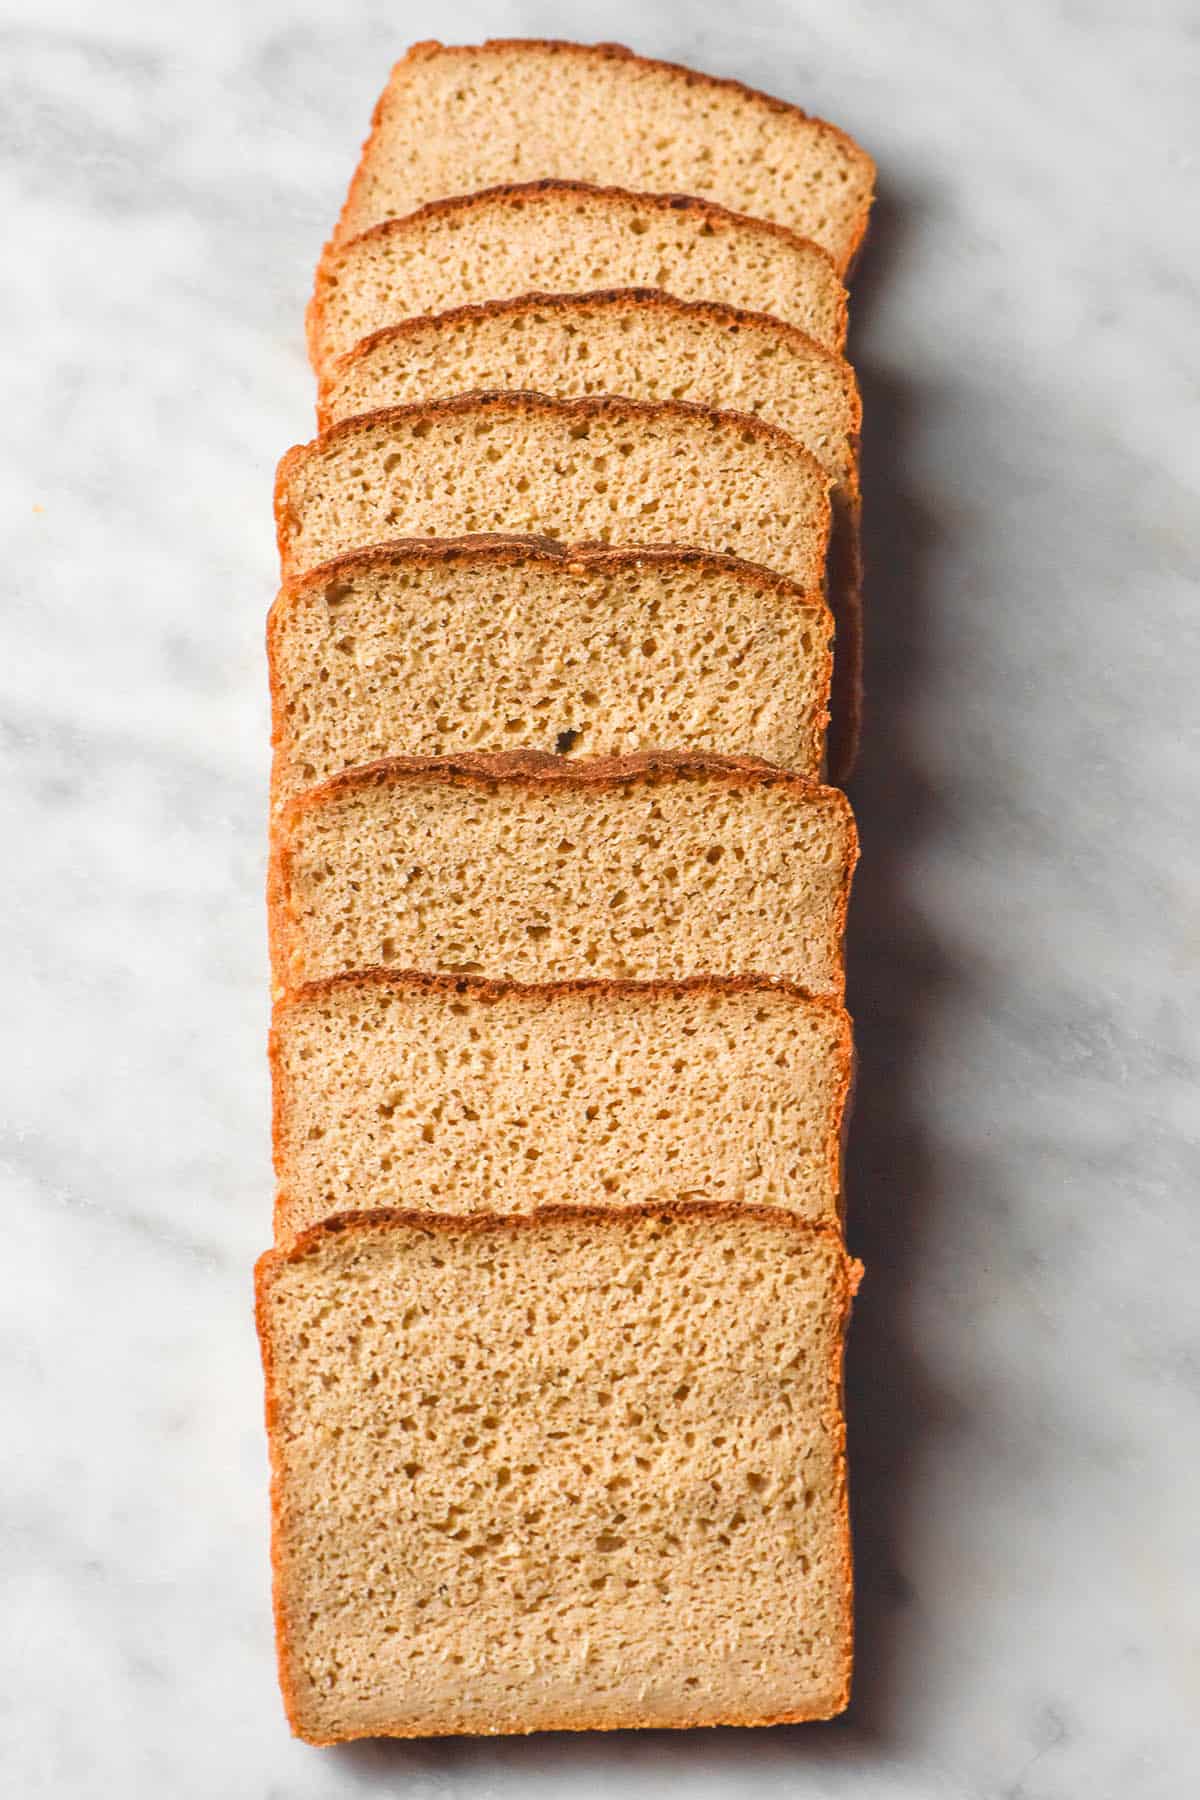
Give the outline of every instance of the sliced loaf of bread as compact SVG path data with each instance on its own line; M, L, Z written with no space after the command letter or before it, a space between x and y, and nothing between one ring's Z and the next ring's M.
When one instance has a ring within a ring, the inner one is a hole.
M753 755L815 777L820 771L830 678L832 626L823 601L755 565L699 551L594 549L570 553L545 540L477 539L412 541L352 553L288 584L277 597L268 620L274 754L272 789L274 806L352 766L387 757L528 748L577 758L667 747Z
M640 194L576 183L541 181L437 201L403 218L391 219L325 253L307 315L310 356L319 373L367 335L410 317L441 312L465 302L486 302L533 293L567 294L619 287L654 287L686 299L719 301L779 317L834 352L842 349L846 331L846 292L829 258L820 248L787 230L692 198Z
M435 1212L521 1212L557 1204L605 1206L701 1200L784 1206L813 1223L836 1226L840 1218L840 1134L851 1069L850 1023L838 1003L765 982L507 984L373 971L306 986L276 1006L272 1034L278 1239L282 1241L334 1213L392 1206Z
M287 989L343 972L378 967L528 981L770 975L796 983L812 993L840 996L844 987L843 930L857 843L852 815L843 793L753 760L663 753L575 763L531 753L385 762L350 771L298 797L277 817L269 905L276 983Z
M776 98L677 65L640 58L621 46L503 39L478 46L415 45L394 68L380 101L338 225L338 241L444 195L464 194L497 183L548 177L574 178L652 192L698 194L740 212L786 225L826 247L840 270L849 266L865 230L875 180L872 159L842 131Z
M331 1220L260 1260L255 1280L270 1443L274 1597L281 1684L292 1728L307 1741L638 1726L750 1725L829 1717L847 1704L851 1661L851 1575L840 1385L845 1324L859 1272L832 1231L812 1230L784 1211L693 1206L681 1209L446 1218L384 1212Z
M474 394L353 417L283 457L276 481L276 522L284 580L348 551L399 537L526 532L568 542L597 541L627 548L666 543L715 550L761 563L810 590L823 584L830 521L829 478L813 457L786 434L753 418L678 403L643 403L621 397L556 400L530 393Z

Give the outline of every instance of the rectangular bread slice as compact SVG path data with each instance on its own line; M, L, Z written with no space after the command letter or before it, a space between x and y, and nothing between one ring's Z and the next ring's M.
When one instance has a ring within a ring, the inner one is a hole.
M260 1259L255 1279L270 1443L274 1596L281 1690L294 1732L318 1745L361 1736L525 1733L533 1730L772 1723L831 1717L847 1705L852 1656L852 1600L841 1382L844 1329L859 1273L833 1231L815 1231L784 1212L701 1207L450 1219L385 1212L332 1220Z
M828 477L813 457L786 434L754 418L675 403L646 403L612 396L559 401L526 392L467 396L392 409L351 419L282 458L276 482L276 521L284 580L348 551L400 537L526 532L570 543L597 541L625 548L672 544L726 553L765 565L811 591L823 582L829 529Z
M277 1240L283 1241L332 1214L392 1206L432 1212L522 1212L557 1204L598 1207L697 1200L787 1208L815 1224L836 1226L840 1219L840 1138L851 1069L850 1022L838 1003L768 982L618 983L599 981L531 986L376 971L307 986L276 1005L272 1031Z
M844 988L843 932L857 842L850 806L841 792L752 760L662 753L576 763L530 753L389 761L347 772L295 799L277 818L270 881L271 938L277 985L284 990L340 973L380 966L534 982L596 978L674 980L699 975L769 975L796 983L812 993L840 996Z
M826 252L785 228L741 215L696 198L636 193L574 182L535 181L438 200L402 217L387 220L325 252L306 317L310 357L319 374L364 337L410 317L439 313L465 302L487 302L534 293L575 294L601 289L636 287L665 290L683 299L721 301L790 322L831 352L843 349L847 319L846 292Z
M275 807L351 766L389 757L529 748L576 759L666 747L753 755L815 777L820 773L830 679L832 622L821 599L754 565L700 551L591 549L571 553L544 539L417 540L351 553L287 585L274 602L268 624L274 755L272 790Z
M861 411L854 375L846 361L797 329L769 316L710 301L685 301L655 290L629 289L560 296L531 295L453 309L432 317L412 319L369 336L336 362L320 385L319 429L362 413L479 390L525 389L560 398L618 394L649 401L681 400L758 417L788 433L817 459L839 487L854 488Z
M552 177L586 180L650 192L697 194L748 215L779 222L824 246L842 271L851 263L865 230L875 180L872 160L847 134L791 105L738 83L636 55L621 46L502 39L477 46L415 45L394 68L380 101L335 234L339 240L445 195L463 194L497 183Z

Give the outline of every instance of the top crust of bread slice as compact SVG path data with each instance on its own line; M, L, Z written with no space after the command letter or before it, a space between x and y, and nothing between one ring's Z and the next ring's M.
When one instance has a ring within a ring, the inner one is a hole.
M636 55L623 46L540 40L494 40L479 46L445 46L434 41L416 44L395 67L381 98L335 234L337 242L445 194L460 194L501 182L552 176L603 182L647 191L697 193L742 213L779 222L824 245L842 271L850 265L864 233L873 191L874 168L870 158L846 133L792 105L735 82Z

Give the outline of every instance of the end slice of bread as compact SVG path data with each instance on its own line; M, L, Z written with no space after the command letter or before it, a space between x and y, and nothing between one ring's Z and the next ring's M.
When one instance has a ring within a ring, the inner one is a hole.
M699 194L743 213L786 225L826 247L840 269L848 267L863 236L872 197L875 172L870 158L846 133L792 105L730 80L635 55L622 46L502 39L477 46L416 45L394 68L380 101L335 234L339 240L445 194L460 194L491 185L546 176L583 179L652 192Z
M833 1231L814 1231L784 1212L694 1208L452 1219L384 1212L332 1220L260 1260L255 1277L271 1456L274 1595L281 1686L293 1730L313 1744L358 1737L768 1723L830 1717L847 1704L852 1652L851 1572L840 1385L845 1322L858 1274Z
M840 1219L840 1141L851 1070L850 1025L839 1004L769 982L507 984L376 971L307 986L276 1006L272 1031L277 1237L281 1242L333 1214L391 1206L431 1212L523 1212L559 1204L592 1207L701 1200L741 1205L779 1205L816 1224L836 1226Z
M661 753L575 763L529 753L513 755L399 760L350 771L292 801L277 820L270 886L271 937L277 984L283 990L346 971L379 967L538 982L580 978L677 979L699 975L780 977L817 994L840 996L844 988L843 932L857 844L853 818L844 794L754 760Z
M822 600L757 566L702 552L598 549L569 552L547 540L416 540L352 553L291 582L278 595L267 623L273 718L273 805L277 806L349 767L389 757L532 749L577 759L668 747L752 755L815 777L820 771L830 683L832 622Z
M614 397L560 400L518 392L462 396L355 417L283 457L276 481L276 520L283 577L287 580L343 553L398 537L524 532L570 543L594 541L625 548L670 544L717 551L761 563L811 591L823 583L830 522L829 478L812 456L786 434L756 419L675 402L654 404Z
M751 219L696 198L638 193L575 182L541 180L444 198L331 247L321 261L307 317L310 356L319 374L366 336L412 317L440 313L465 302L491 302L533 293L570 294L629 287L663 289L683 299L722 302L777 317L836 353L845 343L847 313L846 292L826 251L782 227Z

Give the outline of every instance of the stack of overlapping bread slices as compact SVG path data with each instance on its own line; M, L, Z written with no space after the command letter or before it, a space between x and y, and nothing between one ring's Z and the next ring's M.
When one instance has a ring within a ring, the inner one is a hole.
M276 494L283 585L269 620L274 739L271 877L276 1244L257 1269L272 1465L276 1621L283 1692L293 1727L305 1739L780 1721L827 1717L846 1705L851 1662L851 1591L840 1367L855 1267L843 1249L839 1154L852 1065L842 939L857 838L840 780L853 757L858 690L857 393L843 350L846 272L865 228L874 170L853 141L782 101L609 46L504 41L470 49L419 45L391 73L308 313L320 434L282 459Z

